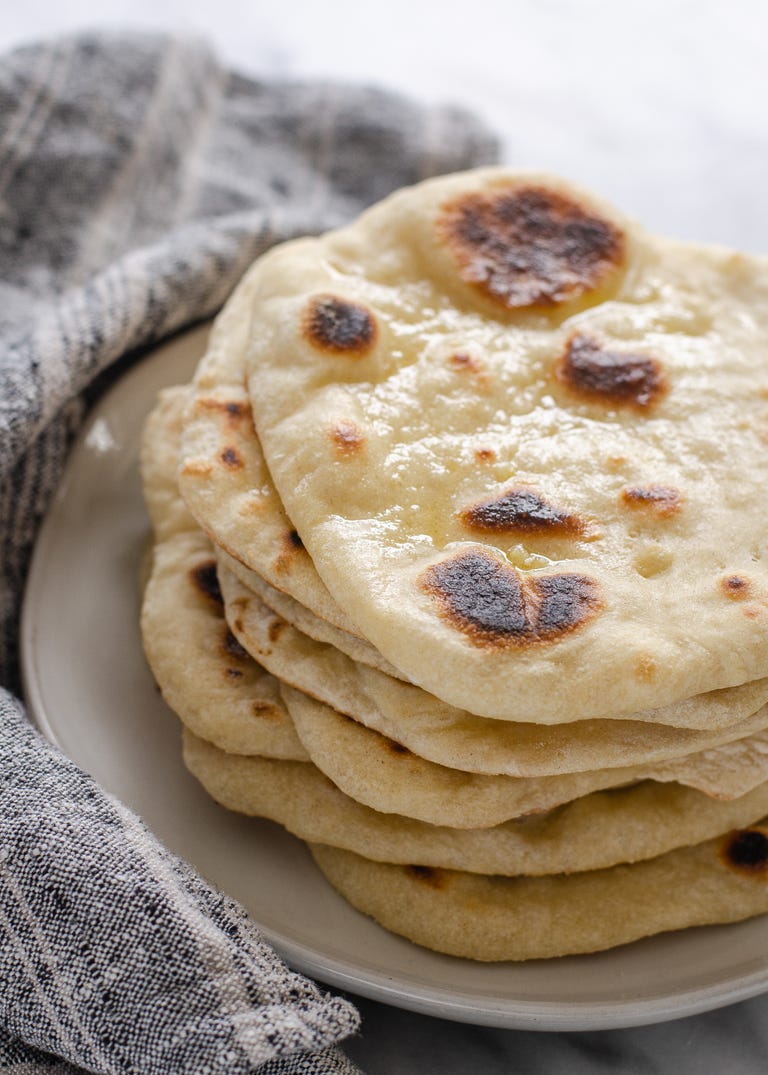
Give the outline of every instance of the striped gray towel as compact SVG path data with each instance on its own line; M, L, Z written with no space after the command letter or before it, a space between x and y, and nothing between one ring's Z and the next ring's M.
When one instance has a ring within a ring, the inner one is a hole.
M139 35L83 35L17 50L0 61L0 951L0 1071L14 1073L87 1071L119 1075L352 1073L358 1070L335 1046L358 1027L355 1008L288 969L264 942L243 911L161 847L137 819L35 733L18 702L17 616L34 535L90 398L139 349L218 309L251 259L276 241L335 226L392 189L427 175L492 161L496 143L471 117L450 108L426 110L380 90L328 84L260 83L224 70L200 42Z

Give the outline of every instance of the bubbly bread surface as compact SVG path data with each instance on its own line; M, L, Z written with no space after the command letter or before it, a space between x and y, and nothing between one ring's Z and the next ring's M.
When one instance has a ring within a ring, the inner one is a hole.
M432 180L392 196L339 232L282 246L259 260L248 276L247 364L255 425L279 496L332 599L367 639L409 679L456 706L499 719L551 721L645 710L768 675L768 584L764 553L768 513L763 496L768 387L760 357L768 343L768 261L728 251L656 239L584 191L548 176L493 169Z

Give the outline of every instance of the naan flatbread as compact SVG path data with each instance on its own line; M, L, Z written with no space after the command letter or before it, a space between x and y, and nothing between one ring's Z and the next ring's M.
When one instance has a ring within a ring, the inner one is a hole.
M720 799L736 799L768 779L768 731L714 749L665 762L535 778L478 774L438 765L404 749L400 744L340 714L312 698L282 684L281 692L301 741L314 764L348 795L378 811L400 814L433 824L464 828L485 828L532 812L543 811L601 789L616 787L647 779L678 782Z
M245 353L253 294L249 280L242 281L214 323L206 353L195 375L178 451L178 487L190 512L213 541L243 565L243 570L267 581L271 586L287 592L322 619L349 634L360 636L360 631L334 601L316 571L292 522L288 519L267 470L253 424L250 401L245 386Z
M353 906L376 919L388 929L426 947L452 955L484 961L524 960L598 951L661 932L695 926L738 921L768 911L768 831L765 820L759 825L638 863L563 876L504 878L437 869L417 865L401 866L375 862L343 849L310 844L312 855L327 879Z
M328 591L364 636L411 681L456 707L487 717L548 722L629 714L768 675L768 579L765 433L768 403L762 357L768 345L768 260L649 236L592 195L550 176L493 169L436 179L391 196L344 230L278 247L249 271L248 385L257 433L281 500Z
M682 756L745 737L768 727L768 706L743 716L732 697L725 711L732 721L736 712L742 719L711 731L672 727L635 720L588 720L552 726L491 720L458 710L421 689L351 660L333 647L308 638L270 610L220 564L219 575L228 623L241 645L278 678L403 745L416 754L445 766L476 773L534 777L652 763ZM709 695L709 704L722 704L716 696Z
M519 819L486 829L461 830L374 811L344 794L312 764L227 754L186 730L184 736L184 760L188 768L215 800L230 810L275 821L303 840L344 848L374 860L508 876L579 872L657 856L677 847L698 843L730 830L757 822L768 808L768 782L736 800L720 803L688 787L644 781L632 787L594 793L538 816Z
M281 700L277 681L245 652L227 627L212 546L182 501L175 481L181 422L188 395L187 388L177 387L163 391L145 424L141 449L142 482L155 536L149 576L143 593L141 624L142 638L147 658L165 701L190 729L225 750L299 760L308 758Z

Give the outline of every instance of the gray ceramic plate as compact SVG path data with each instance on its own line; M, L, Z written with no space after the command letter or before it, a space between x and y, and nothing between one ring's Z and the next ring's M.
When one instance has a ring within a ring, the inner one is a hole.
M42 730L107 789L136 810L164 843L242 903L290 964L328 983L399 1006L467 1022L527 1029L596 1029L640 1024L679 1017L721 1006L768 990L768 917L733 926L690 930L658 937L598 955L519 964L481 965L428 952L388 933L347 905L318 874L302 844L275 825L231 815L211 802L181 765L178 722L161 701L143 657L139 633L139 565L149 532L136 471L140 428L159 388L187 380L205 344L206 329L192 331L156 350L125 376L97 406L72 455L66 476L39 537L25 600L22 637L23 668L29 708Z

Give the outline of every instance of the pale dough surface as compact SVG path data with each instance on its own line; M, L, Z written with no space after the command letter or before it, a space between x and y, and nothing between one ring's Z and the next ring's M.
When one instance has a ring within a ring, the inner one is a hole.
M768 733L763 732L714 749L658 763L538 777L491 776L439 765L401 748L398 743L340 714L312 698L283 684L280 690L301 741L315 765L349 796L379 811L401 814L436 825L445 824L458 828L483 828L533 812L543 811L601 789L612 788L647 779L680 783L722 800L738 798L768 779Z
M431 949L458 956L485 961L537 959L598 951L661 932L703 925L738 921L768 911L768 891L763 870L738 871L725 858L729 837L721 837L641 862L563 876L505 878L374 862L344 849L310 844L313 857L331 884L357 908L375 918L387 928Z

